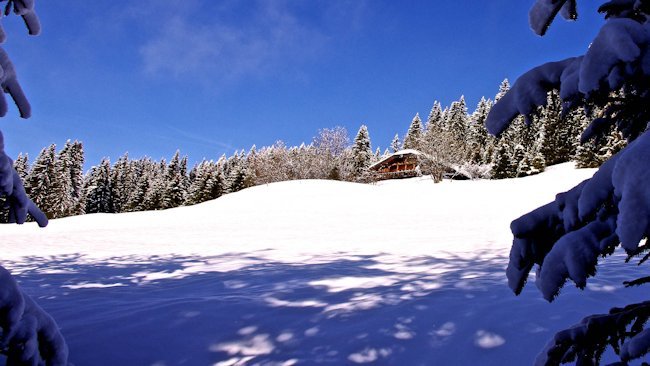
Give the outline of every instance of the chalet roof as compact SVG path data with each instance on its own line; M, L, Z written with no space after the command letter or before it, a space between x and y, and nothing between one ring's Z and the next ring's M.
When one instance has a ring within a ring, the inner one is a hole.
M414 155L419 156L424 155L423 153L417 150L413 149L403 149L386 156L380 160L369 166L369 169L372 169L396 157L401 157L405 155Z

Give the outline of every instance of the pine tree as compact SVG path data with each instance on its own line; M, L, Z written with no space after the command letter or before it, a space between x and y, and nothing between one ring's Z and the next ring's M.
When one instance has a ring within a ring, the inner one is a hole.
M207 189L208 184L211 174L209 163L205 160L197 165L191 170L195 172L195 176L190 185L186 199L185 204L188 205L192 205L200 203L208 200Z
M401 150L401 144L398 133L397 135L396 133L391 143L391 149L393 153L397 152L397 151Z
M379 147L377 147L374 154L372 162L376 162L380 160L382 155L381 150Z
M510 85L508 80L506 77L501 83L499 87L499 89L496 95L495 96L494 101L495 103L499 101L510 89Z
M62 150L55 156L55 174L54 178L51 182L51 187L52 193L56 198L53 202L54 206L52 208L53 214L53 218L59 218L69 216L74 206L74 201L72 195L72 178L70 173L73 163L72 157L70 153L72 146L70 140L67 140Z
M71 146L68 152L69 156L70 164L68 172L70 179L71 187L70 185L71 192L72 204L71 208L67 214L70 215L80 215L85 213L85 197L83 187L83 166L85 161L83 145L81 141L74 141Z
M519 144L515 146L513 155L511 160L513 165L515 174L513 175L516 177L522 177L527 175L530 170L530 163L527 158L525 148Z
M431 129L437 127L435 126L441 127L440 125L443 119L443 113L440 102L436 100L433 105L426 122L425 129L427 131Z
M56 213L56 202L59 198L54 195L54 186L56 178L56 167L55 163L56 159L56 146L53 144L48 147L43 149L37 157L27 178L26 185L32 200L43 212L49 218L55 217Z
M209 178L206 187L206 194L207 199L215 199L227 193L226 181L224 169L225 163L225 158L223 157L215 164L209 164Z
M99 165L92 168L87 178L86 197L87 197L86 206L86 213L114 213L111 179L111 166L110 161L106 158L104 158Z
M604 145L599 150L597 156L601 164L608 160L613 156L620 151L627 145L627 141L622 135L616 128L612 127L610 132L604 139Z
M422 130L422 123L419 114L416 114L412 120L408 130L404 138L403 149L412 149L419 150L422 143L422 139L423 135Z
M434 150L436 144L440 144L444 138L443 133L445 129L444 126L444 121L445 115L438 101L435 101L426 122L421 149L424 151L430 151Z
M181 206L185 200L185 196L186 192L185 187L185 178L184 173L187 169L183 167L182 160L180 157L180 151L177 150L169 164L166 170L164 178L165 182L165 188L162 200L162 208L167 209ZM187 161L185 158L185 165Z
M469 134L469 156L471 161L475 163L484 163L484 156L488 140L488 134L484 124L493 102L482 97L470 119Z
M27 177L29 173L29 164L28 160L29 160L28 154L24 154L20 153L14 162L14 168L18 173L21 179L21 180L26 181Z
M373 154L372 155L371 144L368 130L365 125L362 124L354 140L354 144L352 150L352 172L355 179L358 179L365 175L369 166L370 166Z
M448 135L447 142L450 148L454 153L453 160L457 163L463 163L466 157L468 148L467 143L469 121L469 117L467 113L467 108L465 102L464 96L461 96L459 100L452 103L446 115L446 122L445 120L446 131Z
M495 155L493 159L494 164L492 168L491 174L492 178L497 179L511 178L517 175L515 170L514 172L513 166L515 166L512 161L513 160L508 150L508 146L507 142L502 140L499 144Z
M150 158L147 157L134 161L132 166L133 174L135 178L134 189L130 196L127 204L126 211L132 212L133 211L143 211L148 209L147 204L147 197L151 188L153 178L157 169L153 161Z
M165 177L166 179L167 164L164 158L161 161L154 165L149 183L149 187L145 198L144 207L148 210L159 210L164 208L164 198L167 187Z
M584 117L584 109L578 109L563 117L561 101L557 91L548 92L547 105L541 108L540 121L544 130L544 139L541 147L541 151L548 165L552 165L564 162L569 161L575 153L576 148L575 141L578 130L576 126L581 125Z
M125 211L130 198L130 195L133 190L133 174L131 168L131 166L127 152L116 161L111 170L111 190L114 212L119 213Z

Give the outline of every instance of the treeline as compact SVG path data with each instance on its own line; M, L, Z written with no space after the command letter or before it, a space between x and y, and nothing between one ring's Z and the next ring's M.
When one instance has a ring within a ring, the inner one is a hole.
M491 99L482 98L475 110L470 115L463 97L443 109L439 102L435 102L425 122L416 114L402 138L396 134L388 149L382 151L378 148L373 152L368 128L362 124L351 144L346 128L321 129L310 144L288 147L280 141L271 146L239 151L229 157L223 156L216 160L205 160L188 169L188 158L177 151L168 163L165 159L156 161L148 157L133 159L126 154L113 163L106 158L83 174L84 154L82 142L68 141L59 152L54 144L44 148L30 166L27 155L20 154L13 164L25 183L27 193L50 219L89 213L113 213L164 209L204 202L251 186L295 179L327 179L371 182L375 177L367 167L393 152L404 149L415 149L424 153L421 174L431 174L437 182L446 174L463 174L471 178L503 178L524 176L539 173L547 166L575 159L579 167L596 167L624 146L626 141L613 129L606 139L579 144L579 135L591 119L598 116L599 110L579 108L564 114L557 93L549 93L547 106L540 108L529 125L520 119L498 139L488 135L483 124L493 104ZM510 87L505 79L494 99L498 100ZM7 219L0 214L0 221Z
M463 174L471 178L487 178L498 179L525 176L540 173L547 166L572 160L576 161L578 167L597 167L624 146L626 142L617 130L610 131L607 138L580 144L580 136L590 121L599 116L600 110L586 106L564 111L558 94L554 91L548 94L547 105L539 108L531 120L525 122L523 117L518 118L502 136L496 138L488 134L484 124L492 105L502 97L509 88L508 81L504 79L494 100L482 98L473 113L469 114L463 96L443 110L439 102L435 102L424 125L418 114L412 120L401 147L415 149L425 153L428 161L424 168L426 174L433 174L438 181L445 173L452 172ZM391 145L393 150L400 146L399 135L396 135Z

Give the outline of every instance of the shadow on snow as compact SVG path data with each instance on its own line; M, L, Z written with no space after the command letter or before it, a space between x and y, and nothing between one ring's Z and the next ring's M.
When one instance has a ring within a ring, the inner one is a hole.
M254 255L234 253L215 257L123 257L92 263L77 255L49 258L35 257L4 265L15 273L21 284L58 322L69 344L72 362L79 365L233 365L351 364L364 363L407 365L531 364L534 357L556 331L567 327L589 314L608 311L609 307L644 300L642 289L622 289L621 282L631 278L637 266L620 264L620 257L607 260L586 291L581 292L568 285L561 297L552 305L544 302L531 283L520 297L515 297L507 288L504 272L505 259L471 260L458 258L402 257L392 255L346 256L301 264L270 262Z

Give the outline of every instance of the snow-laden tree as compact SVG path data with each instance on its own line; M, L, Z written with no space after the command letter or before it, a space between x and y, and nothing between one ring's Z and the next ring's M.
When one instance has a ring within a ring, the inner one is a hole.
M373 153L371 149L371 143L368 128L362 124L354 140L354 144L352 148L352 166L354 178L359 179L367 173L367 170L371 163L373 157Z
M495 103L499 101L510 89L510 84L508 79L506 77L501 83L498 90L497 94L496 94L494 99Z
M167 168L166 159L162 158L158 163L154 163L153 165L151 174L149 178L149 186L146 193L144 204L145 210L159 210L164 208L164 198L167 185L165 179Z
M484 158L486 148L489 142L487 130L484 123L492 106L492 101L483 97L482 97L477 106L476 110L472 113L469 124L469 137L468 141L469 145L469 160L474 163L485 163Z
M85 160L84 155L83 144L79 141L75 141L71 143L68 141L65 145L61 153L61 154L69 163L64 173L68 178L70 182L70 190L69 192L71 205L66 213L66 216L73 215L79 215L85 213L85 197L83 193L83 167Z
M650 233L650 186L646 183L650 167L650 134L645 132L650 118L650 4L640 0L613 0L603 4L598 10L605 15L606 21L584 55L542 65L524 73L491 110L486 125L491 133L498 135L520 114L531 120L537 107L546 103L548 91L557 89L565 109L585 105L603 108L602 115L591 122L580 138L583 142L609 133L610 126L615 126L629 142L627 146L607 160L592 177L567 192L556 195L556 200L517 219L510 225L514 236L507 273L510 287L517 293L521 292L531 270L536 266L536 284L546 299L552 301L569 278L580 288L585 288L588 277L595 275L598 258L612 253L619 245L631 256L646 253L650 248L644 241ZM650 315L650 301L610 310L609 314L592 315L569 329L557 333L536 360L536 365L555 365L574 361L581 365L595 365L606 348L611 347L620 357L619 365L627 365L629 361L641 357L650 351L650 329L644 329ZM577 19L576 0L537 0L530 12L530 23L535 33L543 35L558 13L567 19ZM628 282L633 285L649 282L648 277ZM619 90L627 97L623 102L617 94Z
M92 167L87 177L86 192L86 213L114 213L114 204L112 191L111 172L111 167L109 159L104 158L98 166Z
M470 119L466 105L464 96L461 96L458 101L453 101L446 114L446 118L444 123L447 134L448 134L446 143L450 145L450 148L456 156L453 160L458 164L462 163L466 160L468 149L468 139Z
M420 149L422 142L423 132L423 128L421 120L418 113L416 113L411 122L404 138L403 149Z
M187 160L180 157L180 151L177 150L168 165L164 176L165 186L162 201L162 208L172 208L180 206L185 202L186 189L185 185L186 177L186 169Z
M25 181L28 175L30 169L29 164L29 158L28 154L24 154L20 153L14 162L14 168L17 172L21 180Z
M124 153L112 167L110 172L111 188L111 193L114 212L118 213L126 211L126 208L130 199L130 196L134 190L133 187L133 183L134 177L131 163L129 159L128 153Z
M34 203L41 208L48 218L53 218L55 214L55 206L59 198L57 195L61 191L54 189L57 180L56 157L56 146L52 143L49 147L43 148L37 157L27 178L26 182L30 196Z
M67 365L68 348L54 320L27 295L23 293L15 280L7 270L0 266L0 348L0 353L6 355L6 365ZM26 221L28 213L41 227L48 225L47 218L28 197L19 174L14 168L12 159L8 157L4 150L4 137L0 131L0 194L8 211L9 222L22 224ZM29 118L31 114L31 107L18 82L15 69L6 52L0 47L0 86L4 92L10 95L16 104L22 118ZM40 33L40 24L34 10L34 0L13 0L6 2L4 14L8 16L12 11L22 17L30 34L35 35ZM8 108L4 95L0 92L0 116L5 116ZM4 42L7 36L0 26L0 43Z
M395 134L395 135L392 141L391 142L391 152L394 153L400 150L402 145L399 136L399 134Z
M442 143L442 140L446 139L446 134L444 126L444 120L445 116L440 103L436 100L433 105L428 117L425 125L420 148L422 150L433 150L435 145Z

